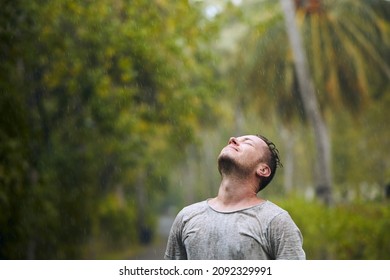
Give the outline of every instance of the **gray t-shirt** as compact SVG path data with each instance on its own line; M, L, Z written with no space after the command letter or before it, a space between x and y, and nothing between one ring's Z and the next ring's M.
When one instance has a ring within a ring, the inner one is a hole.
M302 247L303 239L300 231L287 212L270 201L266 201L258 205L237 211L229 212L219 212L210 207L207 201L202 201L183 208L176 217L170 232L165 255L165 259L213 260L220 259L224 260L233 259L247 259L251 260L260 259L266 260L273 259L305 259L305 253Z

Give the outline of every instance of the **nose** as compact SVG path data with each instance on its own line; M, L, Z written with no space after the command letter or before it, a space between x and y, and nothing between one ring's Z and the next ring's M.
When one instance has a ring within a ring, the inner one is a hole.
M238 145L237 139L235 137L231 137L229 140L228 144Z

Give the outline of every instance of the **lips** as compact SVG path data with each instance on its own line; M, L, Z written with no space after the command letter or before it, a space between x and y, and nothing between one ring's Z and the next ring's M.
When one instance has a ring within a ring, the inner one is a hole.
M238 148L232 145L228 145L227 148L230 148L236 150L234 151L238 151Z

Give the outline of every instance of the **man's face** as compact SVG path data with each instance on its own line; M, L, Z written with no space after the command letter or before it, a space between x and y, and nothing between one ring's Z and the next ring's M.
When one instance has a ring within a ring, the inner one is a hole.
M254 135L244 135L246 136L234 137L230 138L227 146L222 149L218 158L218 167L220 172L226 172L228 173L235 170L241 172L250 173L255 172L257 165L261 162L265 148L267 148L267 144L263 140L258 137Z

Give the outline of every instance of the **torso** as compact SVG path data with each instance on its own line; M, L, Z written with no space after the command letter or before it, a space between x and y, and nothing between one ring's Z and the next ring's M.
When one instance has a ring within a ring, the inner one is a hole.
M275 253L269 238L269 226L272 219L276 216L287 212L282 209L271 202L266 201L249 208L230 212L222 212L215 210L208 205L207 200L184 208L180 215L180 223L176 225L180 233L182 245L177 245L185 247L186 259L275 259ZM172 254L168 250L167 254Z

